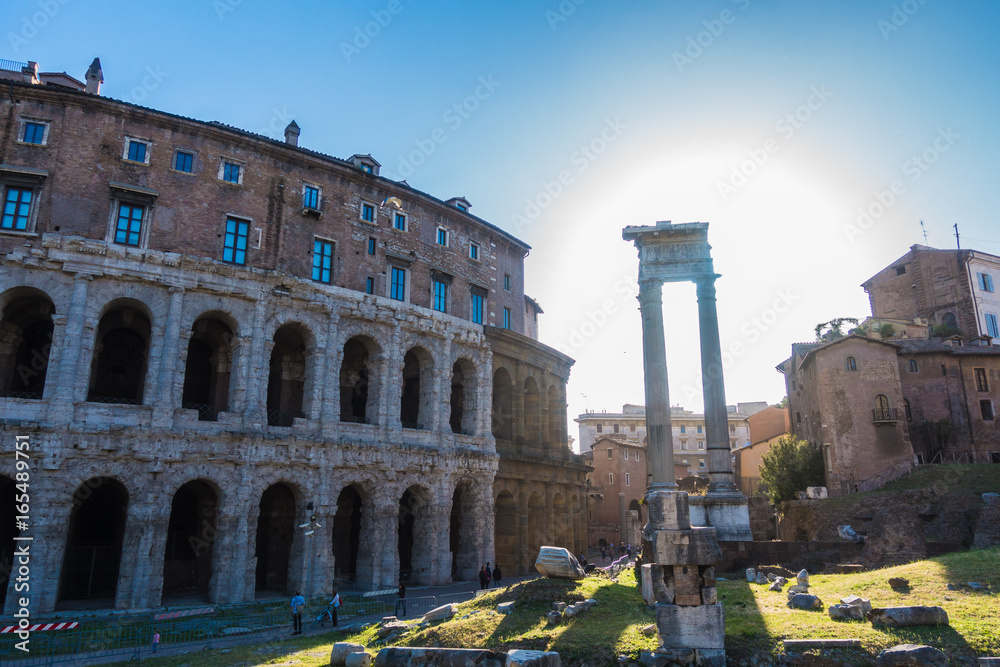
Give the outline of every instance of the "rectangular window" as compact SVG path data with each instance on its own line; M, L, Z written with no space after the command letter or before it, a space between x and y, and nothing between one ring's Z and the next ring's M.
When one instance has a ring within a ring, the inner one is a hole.
M699 459L699 467L700 469L704 469L706 466L705 460L703 459Z
M470 259L478 261L479 259L479 246L474 243L470 243L469 252Z
M396 212L394 215L394 228L400 231L407 231L407 219L406 215L402 213Z
M333 252L334 245L332 242L320 239L314 239L312 280L329 284L332 282L332 274Z
M511 278L509 274L504 274L503 284L506 291L511 291Z
M974 370L976 383L978 392L985 392L989 391L987 376L985 368L975 368Z
M680 425L680 433L682 434L686 433L686 425L682 425L684 424Z
M625 473L625 486L629 486L630 484L630 475L629 473Z
M4 201L2 220L0 228L5 229L22 231L27 230L33 193L33 189L16 187L8 187Z
M688 450L688 441L686 440L682 440L681 443L681 450Z
M433 309L440 312L447 312L447 300L448 284L442 281L434 280L433 283L434 300L433 305Z
M987 332L988 335L994 338L1000 338L1000 326L998 326L997 315L986 313L985 317Z
M906 273L906 269L905 265L903 265L895 267L895 275L900 276L898 275L903 275Z
M603 429L603 425L599 423L599 424L596 425L596 432L598 433L602 433Z
M242 166L233 162L223 161L221 179L229 183L238 184L242 183Z
M246 261L248 242L249 221L241 220L232 218L227 218L224 242L223 261L230 263L244 265Z
M376 255L376 239L373 237L369 237L367 244L367 253L370 255Z
M612 448L609 448L607 449L608 459L613 459L613 450Z
M319 188L309 185L303 185L303 208L318 210L320 209L320 192Z
M705 448L705 443L703 440L699 440L698 443L698 449L700 450L704 450Z
M982 273L978 273L979 286L982 291L989 292L994 292L994 289L992 277L990 274Z
M43 123L29 121L24 123L24 131L22 141L26 143L41 145L45 144L45 138L47 125Z
M175 153L174 168L177 171L188 173L192 173L193 169L193 154L182 151L178 151Z
M145 207L122 203L119 206L119 213L117 221L114 239L116 243L133 246L140 247L141 240L142 224Z
M614 481L613 473L610 473L609 471L609 485L613 485Z
M436 240L437 244L447 247L448 245L448 230L442 228L438 228L437 233Z
M619 433L619 426L617 423L613 425L613 432L615 433Z
M507 307L503 307L503 328L509 330L511 327L511 310Z
M406 270L398 267L393 266L391 269L391 278L390 297L396 300L405 301L406 293Z
M474 323L480 324L484 324L485 304L485 299L481 294L472 293L472 307L471 318Z
M360 216L362 220L368 222L373 223L375 220L375 206L369 203L362 202L360 212Z
M374 294L375 282L375 278L370 276L366 278L366 286L365 290L367 294Z
M640 457L639 452L636 452L635 460L638 461L640 460Z
M697 433L701 434L703 431L703 427L702 425L698 425L697 428Z
M131 161L145 163L147 162L147 143L133 139L128 139L127 159Z
M981 400L980 404L982 419L985 421L994 421L994 413L992 403L990 400Z

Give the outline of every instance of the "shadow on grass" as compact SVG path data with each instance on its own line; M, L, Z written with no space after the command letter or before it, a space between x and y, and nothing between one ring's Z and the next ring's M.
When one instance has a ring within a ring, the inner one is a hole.
M771 636L766 624L761 610L753 593L752 584L742 578L717 582L718 599L723 604L726 624L725 637L727 661L733 664L739 664L751 660L752 657L762 655L776 655L781 648L780 638Z

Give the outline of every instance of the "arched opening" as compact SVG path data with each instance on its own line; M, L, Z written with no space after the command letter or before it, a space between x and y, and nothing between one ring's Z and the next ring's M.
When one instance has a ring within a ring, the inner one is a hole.
M17 512L15 499L17 492L14 480L4 476L0 476L0 609L2 609L6 598L11 573L14 569L15 537L19 536L20 531L17 527L16 520Z
M33 293L12 299L4 308L0 325L0 396L27 399L42 399L52 339L54 306L48 297Z
M270 360L267 396L267 413L269 425L287 427L292 425L293 419L305 417L303 409L306 378L306 341L302 331L298 326L289 324L281 327L275 332Z
M141 405L143 401L144 384L147 370L147 356L151 330L150 321L142 311L128 306L119 306L110 310L102 317L98 326L93 361L88 402Z
M192 327L193 332L189 341L182 396L182 408L198 410L199 420L206 421L216 421L220 412L229 410L229 390L232 365L232 347L233 331L225 322L213 317L204 317L197 320Z
M492 414L492 432L496 439L513 440L513 384L509 373L505 369L501 368L495 371L493 379Z
M879 394L875 396L874 407L875 421L886 421L892 419L888 398L884 394Z
M942 315L941 322L947 329L956 329L958 328L956 316L952 312L947 312Z
M857 369L856 359L852 356L846 357L846 371L856 371Z
M371 340L358 337L353 337L347 341L344 347L344 354L340 372L340 418L341 422L372 423L377 422L377 411L371 369L377 349Z
M452 370L450 423L452 432L468 435L474 435L476 430L475 419L477 410L475 403L475 374L473 364L468 360L463 358L456 361Z
M288 574L295 524L295 496L286 484L280 483L271 486L262 494L256 534L256 542L255 555L257 559L256 572L256 590L286 593L288 588Z
M397 537L399 564L399 580L420 583L427 571L431 561L431 551L426 548L429 533L427 523L426 511L429 495L424 489L412 485L404 493L399 501L398 530Z
M478 568L475 540L476 534L473 509L474 497L470 486L466 484L459 484L453 493L449 531L449 545L451 556L451 575L454 580L472 580L477 576Z
M495 557L498 564L509 564L516 570L511 573L517 573L520 565L517 556L518 539L517 535L516 502L513 494L505 490L497 496L494 507L495 515L494 541Z
M364 502L361 488L356 485L351 485L344 488L339 495L332 533L332 544L335 561L334 576L337 580L354 582L358 581L362 518Z
M525 440L531 444L536 444L540 442L541 433L540 430L540 401L539 390L533 377L527 377L524 383L524 418Z
M546 509L542 496L535 491L528 498L528 520L526 542L527 551L524 555L526 561L523 566L525 571L531 571L533 564L539 553L541 547L547 545L548 536L546 530L546 523L545 519Z
M122 547L126 525L128 494L120 482L107 478L92 478L77 488L75 492L61 574L59 603L71 602L74 608L114 607L117 588Z
M548 430L547 439L550 446L557 448L566 444L563 436L563 432L565 427L565 407L561 398L560 393L555 386L550 386L548 390L547 402L548 406Z
M428 428L432 408L431 397L432 383L431 379L432 359L427 351L419 347L414 347L407 352L404 357L402 376L402 387L400 409L400 420L403 428L420 429Z
M217 495L210 485L200 480L193 480L181 486L173 496L168 527L163 569L163 598L178 597L193 597L208 600L212 575L213 547L216 536Z
M640 525L643 525L642 507L638 500L634 499L629 502L628 509L636 511Z

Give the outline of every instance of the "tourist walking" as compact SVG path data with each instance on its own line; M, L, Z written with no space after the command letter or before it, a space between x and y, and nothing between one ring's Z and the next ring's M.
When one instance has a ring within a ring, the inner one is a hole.
M487 572L485 564L479 571L479 578L481 590L485 590L487 588L489 581L489 576Z
M400 582L398 590L394 613L399 618L405 617L406 613L406 604L405 600L406 590L404 583ZM402 613L400 615L400 609Z
M152 652L156 654L160 641L160 629L154 629L154 633L152 639Z
M493 585L499 587L501 582L502 574L498 563L494 568L492 573Z
M294 597L291 600L291 610L293 625L293 635L297 635L302 634L302 611L305 605L305 601L299 590L297 590Z
M341 599L339 595L339 590L336 586L333 590L334 594L330 604L330 611L332 623L332 627L336 628L338 625L338 611L341 604Z

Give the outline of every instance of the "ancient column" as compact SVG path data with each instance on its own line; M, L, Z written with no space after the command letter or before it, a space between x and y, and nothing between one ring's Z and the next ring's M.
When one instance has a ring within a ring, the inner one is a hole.
M77 365L81 355L82 339L86 314L86 306L89 282L93 279L91 275L77 273L75 277L72 296L62 341L58 341L61 350L55 394L55 401L73 403L76 387ZM88 391L88 387L83 387L84 395ZM71 417L66 417L68 422Z
M164 329L164 338L160 353L159 371L153 380L155 388L154 409L154 424L161 426L169 426L172 422L174 407L181 407L175 404L175 382L179 360L180 334L180 321L185 291L183 287L172 286L168 288L170 299Z
M716 304L715 280L719 276L712 274L696 279L698 305L704 408L706 427L706 443L708 455L709 482L708 493L739 493L733 479L724 383L723 365Z
M647 493L659 490L676 490L673 457L672 428L670 413L662 305L662 284L658 281L645 281L640 285L639 296L642 324L643 350L644 357L647 440L647 465L652 477Z

